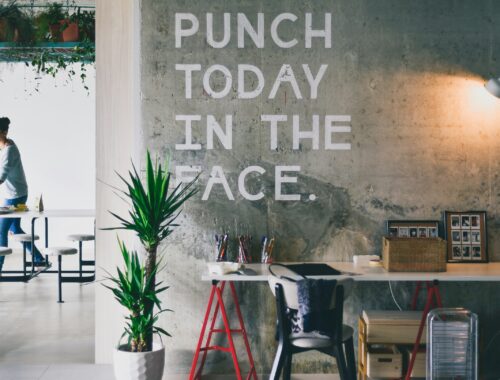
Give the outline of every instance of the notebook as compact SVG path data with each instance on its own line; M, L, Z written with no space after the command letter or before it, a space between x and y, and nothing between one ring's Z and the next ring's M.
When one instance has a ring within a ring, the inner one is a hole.
M324 263L303 263L301 264L284 264L284 266L300 275L305 276L327 276L340 275L343 273Z

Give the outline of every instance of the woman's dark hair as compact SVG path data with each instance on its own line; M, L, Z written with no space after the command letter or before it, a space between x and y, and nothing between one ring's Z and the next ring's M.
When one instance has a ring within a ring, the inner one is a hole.
M7 132L9 128L10 123L10 119L6 117L0 117L0 132Z

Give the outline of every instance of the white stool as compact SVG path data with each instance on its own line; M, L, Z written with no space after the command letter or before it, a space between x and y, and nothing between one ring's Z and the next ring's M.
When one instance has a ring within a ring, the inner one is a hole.
M62 284L63 280L62 273L62 256L73 255L77 253L77 249L70 247L51 247L43 249L43 253L48 256L57 256L58 262L58 303L63 303L62 296Z
M23 272L25 276L26 274L26 266L28 266L26 259L27 249L27 244L32 243L32 235L30 234L15 234L11 235L12 239L21 243L23 247ZM31 264L32 268L34 268L34 246L31 247L32 251L32 255ZM34 234L33 241L35 241L39 240L39 236Z
M94 241L96 237L92 234L72 234L67 236L67 239L74 242L78 242L79 254L79 278L83 278L83 266L95 266L95 260L83 260L83 241ZM86 283L89 282L94 281L95 277L95 269L94 271L94 275L90 277L84 279Z
M12 249L11 249L7 247L0 247L0 256L7 256L11 254L12 254Z

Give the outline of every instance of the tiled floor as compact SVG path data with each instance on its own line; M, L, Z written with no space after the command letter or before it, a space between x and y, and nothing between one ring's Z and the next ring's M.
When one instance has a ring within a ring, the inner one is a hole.
M11 380L90 380L114 380L113 371L111 365L91 365L79 364L77 365L56 365L46 366L42 365L30 366L0 366L0 379ZM338 376L334 375L294 375L291 380L338 380ZM215 375L202 378L205 380L234 380L234 376ZM163 380L184 380L189 377L186 375L173 375L169 376L165 376ZM260 379L267 379L267 376L259 376Z
M70 283L63 284L63 304L57 304L57 274L44 274L26 283L12 283L0 282L0 321L1 325L0 346L0 380L110 380L114 379L112 365L94 365L94 288L100 284L83 285ZM295 380L332 380L339 379L334 375L298 375L291 378ZM5 269L18 269L20 257L18 252L6 262ZM234 376L212 375L203 378L206 380L233 380ZM188 375L166 375L163 380L185 380ZM266 375L258 378L267 379Z
M57 304L57 274L43 274L27 283L16 283L0 282L0 319L1 323L0 348L0 367L13 364L34 365L43 365L73 363L94 363L94 288L95 284L85 285L70 283L63 284L63 298L66 302L62 304ZM13 268L20 256L9 257L4 268ZM11 378L0 376L2 380Z

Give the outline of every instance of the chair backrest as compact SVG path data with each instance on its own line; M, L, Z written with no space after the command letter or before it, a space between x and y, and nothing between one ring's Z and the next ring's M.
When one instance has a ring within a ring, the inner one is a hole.
M298 310L299 306L297 287L296 281L303 279L304 278L284 268L278 268L275 272L277 276L269 276L268 281L269 285L274 296L276 296L275 292L276 290L276 284L280 284L283 289L285 304L285 306L291 309ZM342 277L337 280L337 286L343 286L343 297L344 300L350 295L354 282L352 278L346 277ZM325 310L333 309L335 306L335 290L332 294L332 298L329 305L325 305Z

